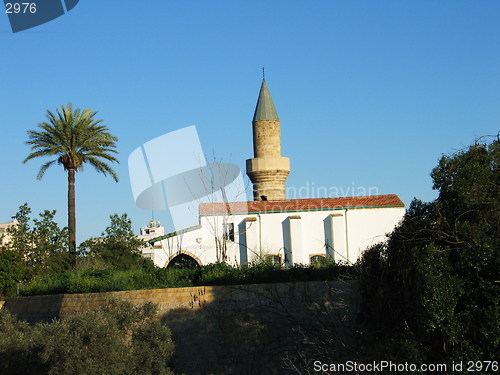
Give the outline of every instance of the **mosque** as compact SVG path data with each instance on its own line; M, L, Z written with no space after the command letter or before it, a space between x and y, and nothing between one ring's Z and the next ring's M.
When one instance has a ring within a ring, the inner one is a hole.
M405 213L405 206L396 194L332 198L286 199L285 183L290 171L290 159L281 155L280 121L265 79L263 79L252 123L254 157L246 161L246 172L253 185L253 201L245 202L203 203L199 204L199 221L197 225L167 234L159 223L153 220L146 226L141 228L139 237L147 244L142 251L144 256L150 258L158 267L203 265L222 261L237 265L262 261L288 266L296 264L312 264L328 259L338 262L355 263L367 248L382 241L398 225Z

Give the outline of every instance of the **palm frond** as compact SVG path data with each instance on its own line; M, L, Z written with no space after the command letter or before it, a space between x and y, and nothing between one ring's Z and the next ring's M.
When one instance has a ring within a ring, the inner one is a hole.
M44 164L43 164L38 173L36 178L39 180L42 178L48 168L58 160L52 160L48 162Z
M91 165L99 172L105 174L103 175L107 175L109 174L117 183L119 180L119 178L115 171L106 163L103 162L97 158L91 156L87 158L87 162Z
M52 156L56 154L53 149L48 148L44 148L33 152L24 159L22 163L24 163L23 164L32 159L37 157L46 156Z

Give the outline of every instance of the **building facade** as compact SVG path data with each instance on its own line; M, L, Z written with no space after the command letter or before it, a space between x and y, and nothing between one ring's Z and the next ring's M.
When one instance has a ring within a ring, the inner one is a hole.
M200 265L223 261L236 265L258 262L263 260L288 266L295 264L310 264L324 258L339 262L355 263L367 248L386 239L386 234L390 233L403 217L405 210L403 202L395 195L380 195L374 196L338 198L297 199L278 201L263 201L205 204L200 204L200 225L173 233L163 234L163 228L150 226L141 228L141 238L149 244L142 252L161 268L172 265L182 258L189 257Z

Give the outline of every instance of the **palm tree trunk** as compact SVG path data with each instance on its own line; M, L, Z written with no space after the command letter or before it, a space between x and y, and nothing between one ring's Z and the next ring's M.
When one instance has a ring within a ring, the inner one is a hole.
M73 262L76 263L76 215L75 192L75 168L69 168L68 171L68 219L69 241L69 250L70 256Z

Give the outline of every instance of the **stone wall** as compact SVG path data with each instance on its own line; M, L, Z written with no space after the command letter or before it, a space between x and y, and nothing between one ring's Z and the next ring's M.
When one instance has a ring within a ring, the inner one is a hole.
M357 282L317 282L244 285L240 286L213 286L81 294L23 297L6 300L3 307L20 318L31 322L46 321L87 310L99 310L111 297L138 303L152 302L158 305L159 317L171 328L176 346L176 353L173 365L177 372L188 375L193 374L278 374L296 373L291 368L314 359L314 356L335 354L339 360L349 352L344 349L356 346L356 320L358 304Z

